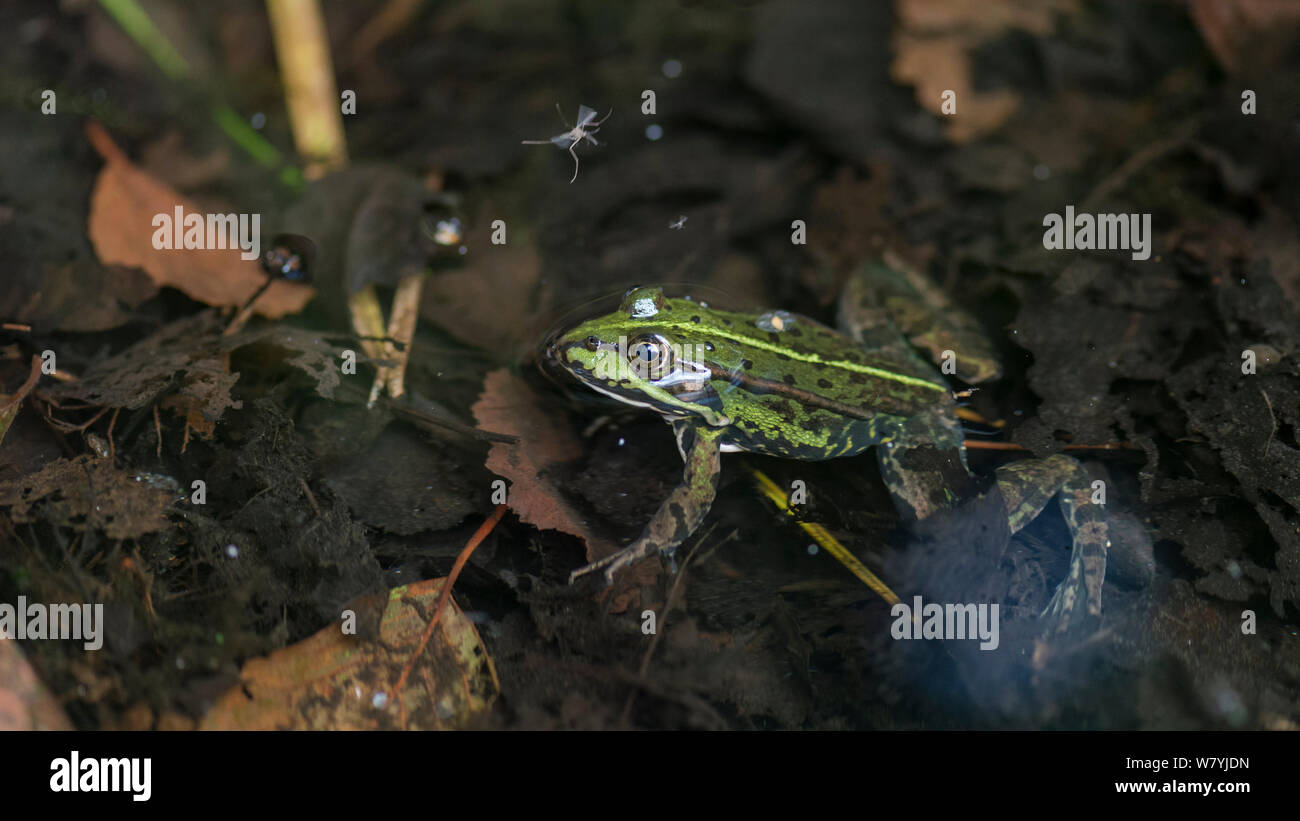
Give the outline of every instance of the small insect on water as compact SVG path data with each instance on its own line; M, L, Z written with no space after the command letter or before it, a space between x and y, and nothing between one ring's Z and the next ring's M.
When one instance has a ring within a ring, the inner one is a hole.
M580 105L576 124L570 130L546 140L522 140L521 144L552 144L568 150L575 162L575 171L571 183L575 182L578 173L579 159L574 150L575 146L585 140L598 147L599 143L592 135L598 131L601 124L607 120L612 113L612 109L601 120L596 120L597 111L584 105ZM568 128L569 126L563 115L562 110L557 102L556 107L562 122Z

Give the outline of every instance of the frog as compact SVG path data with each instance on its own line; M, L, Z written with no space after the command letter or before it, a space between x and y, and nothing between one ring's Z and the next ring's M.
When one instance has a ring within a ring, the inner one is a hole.
M879 471L905 526L956 506L974 485L958 414L959 398L921 348L956 356L958 378L987 382L1001 373L987 337L970 331L979 325L928 290L917 299L920 280L881 262L866 262L852 276L842 293L836 329L803 315L780 310L751 312L722 310L690 296L670 297L664 285L633 286L614 312L588 319L551 335L543 344L543 360L589 388L624 404L655 411L671 426L683 464L682 480L659 507L637 539L617 552L572 571L569 582L599 572L608 586L621 569L658 554L676 571L675 552L702 524L716 496L724 453L739 452L812 461L854 456L875 449ZM1091 635L1100 625L1102 589L1110 540L1104 506L1093 503L1093 482L1083 465L1068 455L1060 453L1017 460L996 469L995 479L1011 534L1029 526L1056 498L1072 539L1069 569L1038 618L1044 637ZM932 332L935 317L948 320L945 331Z

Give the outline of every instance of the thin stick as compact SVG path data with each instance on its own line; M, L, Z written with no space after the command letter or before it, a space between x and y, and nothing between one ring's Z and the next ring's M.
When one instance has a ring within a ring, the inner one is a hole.
M389 371L387 383L389 396L396 399L404 395L404 375L412 349L412 344L418 318L418 312L424 280L424 274L414 274L401 278L394 296L392 310L388 326L388 337L402 343L403 347L399 350L392 342L387 343L387 358L395 360L396 364Z
M110 452L109 456L111 464L115 462L115 445L113 437L113 433L116 421L121 408L115 408L108 427L107 434Z
M155 425L157 442L156 455L160 461L162 457L162 434L158 408L157 402L153 406L153 417Z
M67 433L84 431L92 425L106 413L111 407L105 406L89 420L79 425L74 425L58 420L47 414L47 419L53 427L62 432Z
M300 477L300 484L305 494L307 499L314 510L317 518L321 518L321 511L313 494L305 480Z
M318 0L267 0L267 8L284 86L295 145L308 164L304 172L307 179L315 179L348 163L339 96L333 70L325 24Z
M1028 449L1018 444L1005 442L988 442L976 440L964 440L964 446L969 450L993 450L1027 452ZM1090 445L1078 444L1065 445L1064 450L1071 451L1114 450L1140 450L1139 446L1126 442Z

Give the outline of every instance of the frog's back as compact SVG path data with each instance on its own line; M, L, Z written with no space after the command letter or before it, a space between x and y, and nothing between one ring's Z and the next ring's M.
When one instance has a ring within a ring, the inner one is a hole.
M912 361L896 362L863 349L853 339L811 319L796 314L758 315L713 311L714 326L699 335L715 346L714 361L731 365L725 369L714 367L712 383L726 414L733 421L724 448L811 460L855 455L884 440L899 423L919 414L948 412L952 405L951 393L937 373Z

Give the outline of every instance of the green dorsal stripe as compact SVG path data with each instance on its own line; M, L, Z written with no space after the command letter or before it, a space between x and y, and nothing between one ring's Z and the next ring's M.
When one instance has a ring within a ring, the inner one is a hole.
M793 360L809 363L819 363L877 377L883 379L932 390L943 393L949 393L949 388L923 379L841 359L826 359L814 353L802 354L761 339L719 329L713 328L709 332L720 338L729 340L740 345L775 353L785 354ZM680 332L701 333L700 325L674 321L664 323L661 317L656 317L656 323Z

